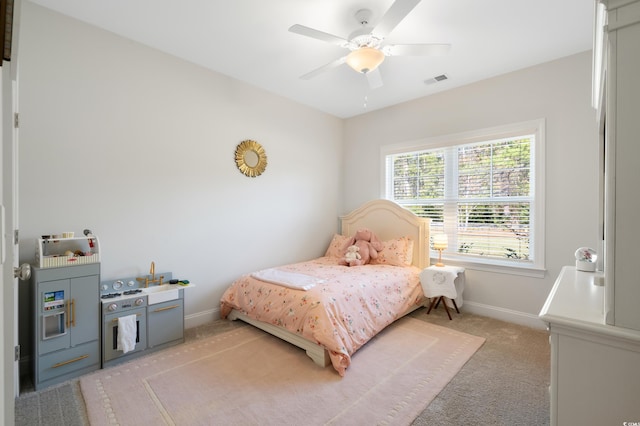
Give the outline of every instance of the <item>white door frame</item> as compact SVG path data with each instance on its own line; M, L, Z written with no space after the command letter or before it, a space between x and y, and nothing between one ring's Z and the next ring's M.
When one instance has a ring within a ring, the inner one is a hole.
M5 281L12 282L5 279L5 270L9 269L7 260L6 228L8 228L6 221L3 185L0 188L1 215L0 219L2 222L0 225L1 230L0 253L0 306L2 306L2 313L0 316L0 330L2 330L2 338L0 338L0 384L0 413L8 413L10 406L10 398L13 388L13 380L10 381L11 387L6 386L7 382L6 373L8 370L5 360L8 354L7 335L12 329L11 324L5 324L6 320L6 316L4 313L7 303L5 303ZM2 174L3 184L6 177L4 163L4 154L5 148L4 125L5 117L4 110L5 106L4 85L5 75L7 71L3 66L0 72L2 78L2 83L0 86L0 92L2 103L0 106L0 118L2 125L1 133L2 147L0 151L0 171ZM1 420L4 424L8 421L5 415Z

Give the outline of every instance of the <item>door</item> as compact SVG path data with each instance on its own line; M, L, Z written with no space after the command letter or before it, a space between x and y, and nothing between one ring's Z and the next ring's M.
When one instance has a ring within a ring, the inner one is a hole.
M147 328L146 307L129 310L128 311L104 315L103 330L103 367L106 362L114 360L123 356L142 351L147 349ZM118 334L118 318L131 315L136 315L136 341L135 348L125 354L120 350L117 349Z
M14 354L14 349L18 344L18 331L17 312L18 300L17 281L14 276L14 269L18 263L18 242L13 230L17 230L17 150L16 146L17 130L14 126L14 113L17 109L17 53L21 0L14 0L12 8L6 8L6 14L1 17L2 29L5 33L3 39L3 52L0 90L1 94L0 113L2 150L0 148L0 173L2 177L2 185L0 185L0 200L2 213L0 228L0 305L2 309L0 316L0 329L2 333L0 340L0 411L0 421L4 424L13 424L15 411L14 400L19 393L19 359ZM7 29L11 37L10 42L5 38Z
M148 306L147 325L147 331L149 340L148 343L149 348L182 339L184 335L184 323L183 300L178 299L162 303Z
M10 63L3 60L1 90L2 98L1 111L2 129L1 133L2 143L0 170L2 174L2 184L0 188L1 212L0 270L2 281L0 291L0 303L2 310L0 321L0 326L2 333L0 340L0 380L2 384L0 391L0 411L4 416L1 420L6 424L12 424L14 420L14 399L19 393L19 359L15 355L18 339L17 309L18 303L17 279L14 278L14 269L18 264L18 247L14 232L17 227L17 152L16 148L14 123L15 99L15 84Z
M96 340L96 333L99 329L99 314L100 310L99 287L99 275L91 275L82 277L72 278L70 284L72 303L70 312L71 332L71 346L75 346L89 341Z

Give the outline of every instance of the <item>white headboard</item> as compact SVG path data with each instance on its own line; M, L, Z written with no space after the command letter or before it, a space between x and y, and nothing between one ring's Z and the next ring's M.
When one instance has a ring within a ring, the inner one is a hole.
M420 218L408 210L389 200L381 199L367 202L350 213L341 217L341 234L351 237L359 228L368 228L372 231L383 241L405 236L412 238L414 242L413 265L422 269L428 267L430 262L429 251L429 234L430 218Z

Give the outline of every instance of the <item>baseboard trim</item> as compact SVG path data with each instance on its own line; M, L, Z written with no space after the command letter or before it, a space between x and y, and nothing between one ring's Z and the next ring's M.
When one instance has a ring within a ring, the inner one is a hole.
M220 318L220 311L219 307L214 309L208 310L185 316L185 329L192 328L201 325L210 323Z
M493 318L517 324L526 326L537 329L547 329L547 324L536 315L499 307L479 303L465 300L462 310L470 313Z

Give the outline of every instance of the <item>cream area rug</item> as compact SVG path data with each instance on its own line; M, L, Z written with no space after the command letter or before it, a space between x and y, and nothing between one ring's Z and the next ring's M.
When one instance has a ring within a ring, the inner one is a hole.
M285 424L314 425L410 424L457 373L484 342L482 338L406 317L388 327L355 354L345 376L341 378L332 367L322 368L313 363L303 350L252 327L242 327L214 336L181 345L85 376L80 381L91 425L281 425Z

